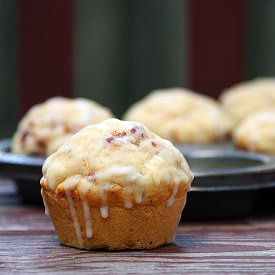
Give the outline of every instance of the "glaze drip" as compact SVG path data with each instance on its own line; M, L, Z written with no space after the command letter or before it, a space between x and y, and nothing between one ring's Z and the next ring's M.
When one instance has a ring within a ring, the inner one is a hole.
M101 216L103 219L107 219L109 214L108 211L109 211L109 207L107 206L101 206L100 209Z
M109 187L110 187L108 183L104 183L103 185L102 183L100 190L99 190L101 201L101 205L100 210L101 216L103 219L107 219L108 217L109 206L108 205L108 196L107 191L108 193Z
M41 194L44 206L45 210L45 214L46 216L50 216L47 203L46 202L45 197L43 196L45 196L42 187L41 190Z
M90 208L89 204L86 199L84 200L82 200L83 208L84 217L85 221L86 229L86 234L87 238L92 238L93 234L92 225L91 215L90 212Z
M169 207L174 203L176 195L177 195L178 188L181 181L181 179L179 175L175 175L175 179L173 180L175 180L173 192L169 199L167 201L167 207Z
M126 199L124 204L125 208L129 209L132 208L133 204L131 201L127 200Z
M83 240L82 238L80 225L78 219L77 214L75 210L74 203L71 194L71 188L75 187L74 186L74 182L69 180L70 181L65 181L63 187L64 185L64 189L67 200L69 207L71 215L73 222L75 232L78 243L80 248L82 248L84 247Z
M87 195L89 191L90 184L85 181L84 180L84 185L82 180L80 187L80 196L82 203L84 219L85 220L86 236L88 238L92 238L93 234L92 225L92 220L90 210L90 206L88 202Z

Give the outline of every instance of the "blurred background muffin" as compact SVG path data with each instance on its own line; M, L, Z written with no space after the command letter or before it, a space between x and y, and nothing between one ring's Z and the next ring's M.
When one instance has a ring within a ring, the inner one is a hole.
M226 138L230 130L230 120L219 105L213 98L184 89L180 88L172 88L170 89L156 90L152 92L143 99L130 107L124 116L124 119L136 121L140 122L147 126L148 128L162 137L179 144L194 144L199 143L204 144L216 142L223 140Z
M197 0L180 0L168 1L162 0L102 1L96 0L22 1L12 0L8 1L2 0L0 4L0 91L0 138L8 138L14 133L19 119L34 105L54 96L79 97L89 98L111 109L116 117L120 117L130 105L144 97L150 91L161 88L172 87L184 87L217 98L222 90L237 83L260 76L274 76L275 66L275 37L274 33L275 19L274 13L275 1L222 1L214 0L209 3Z
M30 155L38 155L47 156L54 152L72 135L84 127L93 124L100 122L113 116L110 110L91 100L80 98L72 99L61 97L54 97L40 104L33 106L25 115L19 123L17 130L12 138L11 151L15 153Z
M271 110L275 110L275 78L258 78L248 81L237 84L223 91L220 97L220 100L223 107L229 114L231 118L234 125L237 126L243 120L251 115L260 111Z
M236 146L244 150L257 152L271 154L275 154L275 110L270 111L265 111L253 114L245 118L234 131L233 138L234 142Z

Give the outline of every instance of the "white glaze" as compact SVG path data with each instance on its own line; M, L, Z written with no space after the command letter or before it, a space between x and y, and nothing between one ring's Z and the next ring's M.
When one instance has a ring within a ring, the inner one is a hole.
M186 161L182 156L181 158L180 165L181 169L185 171L189 171L189 167L187 162Z
M189 175L183 174L181 176L181 181L188 183L192 184L190 183L192 182L189 182L191 177L191 179L193 179L193 175Z
M135 188L135 187L132 183L131 185L127 185L125 188L125 194L126 192L125 198L126 196L124 203L125 208L129 209L132 208L133 204L131 200L129 199L131 195L134 192Z
M145 166L149 171L151 171L152 176L154 183L158 186L160 185L161 181L161 172L163 165L163 160L160 156L156 155L146 163Z
M174 175L174 180L175 180L173 192L169 199L167 201L167 207L168 207L172 206L175 200L176 195L178 190L179 185L181 181L181 177L180 179L179 175Z
M93 174L88 176L87 177L88 182L89 181L93 181L95 178L95 174Z
M71 146L67 144L66 144L60 148L60 151L64 153L65 154L69 154L74 148Z
M160 177L158 173L156 173L154 174L153 175L154 182L157 186L160 185L161 179L160 181Z
M107 206L101 206L100 209L101 216L103 219L107 219L109 214L108 211L109 213L109 207Z
M89 190L90 186L89 182L83 181L81 182L81 186L79 190L80 192L80 197L82 202L84 219L85 220L86 236L88 238L92 238L93 234L92 225L92 220L90 210L90 206L87 199L87 194Z
M51 165L52 157L53 156L49 156L48 159L47 157L42 167L42 172L45 177L46 172L47 172L50 165ZM48 178L47 181L48 183Z
M85 247L83 245L83 241L81 233L80 225L78 219L77 214L75 210L73 199L72 200L70 189L74 188L74 184L78 182L76 181L74 181L75 176L68 178L63 184L64 189L67 200L69 207L74 226L75 232L79 247L81 248ZM77 176L79 176L78 174Z
M151 154L154 154L156 151L156 146L155 148L152 144L152 140L150 139L148 140L142 140L141 145L141 146L146 148Z
M132 208L133 205L131 201L127 200L126 199L124 204L125 208L129 209Z
M45 209L45 215L50 216L48 206L45 199L44 195L43 188L41 188L41 194L43 202Z
M82 201L84 217L85 221L86 233L86 237L88 238L92 238L93 234L92 225L92 221L90 211L90 207L88 201L85 199L82 200Z
M168 169L165 171L165 182L167 185L170 184L171 179L170 172Z
M47 178L47 183L50 189L53 190L55 189L56 185L56 176L55 171L58 169L60 169L60 165L57 163L51 163L49 169L46 168L47 173L43 175ZM45 163L46 165L46 167L50 164L50 160L48 161L47 162L48 158Z
M107 219L108 217L109 206L108 203L108 198L107 193L110 187L111 186L107 183L101 184L99 192L101 200L101 205L100 210L101 216L103 219Z
M139 186L137 189L136 187L135 198L136 203L142 203L143 199L144 192L144 188L143 186Z
M114 166L102 171L98 172L96 178L97 176L97 179L102 181L106 180L106 181L110 179L111 178L118 176L126 176L126 180L132 182L133 182L138 178L141 176L133 167L129 166Z
M163 163L164 161L162 157L161 158L160 154L158 154L154 156L153 159L157 160Z

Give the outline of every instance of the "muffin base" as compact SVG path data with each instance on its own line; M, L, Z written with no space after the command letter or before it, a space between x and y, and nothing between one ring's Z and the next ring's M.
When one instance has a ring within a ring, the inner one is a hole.
M85 219L82 200L78 197L72 197L73 202L71 205L76 213L73 218L70 207L66 197L61 197L46 190L43 190L43 198L55 228L58 237L61 244L87 250L103 248L109 250L140 249L151 249L173 241L176 231L186 199L187 193L185 193L180 198L176 198L172 205L167 208L166 201L156 206L135 207L128 209L123 206L109 206L108 215L106 219L102 218L99 207L88 206L90 215L89 222L91 221L92 235L89 239L86 232L87 222L87 218ZM75 228L79 228L78 234Z

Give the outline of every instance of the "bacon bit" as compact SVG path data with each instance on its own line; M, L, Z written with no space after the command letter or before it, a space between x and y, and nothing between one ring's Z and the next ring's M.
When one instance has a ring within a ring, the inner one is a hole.
M74 134L78 132L79 130L80 129L70 127L65 125L64 127L63 125L63 129L64 133L69 134Z
M153 147L157 147L157 144L153 141L151 141L151 143Z
M60 190L58 193L58 196L61 198L65 198L66 197L65 192L64 190Z
M73 132L72 131L69 126L65 125L64 125L63 129L64 127L64 132L67 133Z
M114 131L112 134L114 136L122 137L126 135L127 135L125 131L121 132Z
M131 133L135 133L137 131L136 128L132 128L130 131Z
M136 133L140 135L141 138L145 138L145 134L141 131L143 131L142 127L141 130L139 127L135 127L131 129L130 132L134 134Z
M46 145L45 141L39 140L37 142L38 147L42 150L44 150L46 146Z
M107 138L106 137L106 141L109 143L110 143L115 139L111 136Z
M125 131L118 133L119 138L120 137L124 137L123 136L127 135Z

